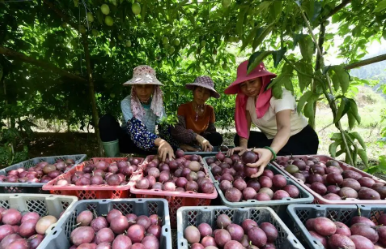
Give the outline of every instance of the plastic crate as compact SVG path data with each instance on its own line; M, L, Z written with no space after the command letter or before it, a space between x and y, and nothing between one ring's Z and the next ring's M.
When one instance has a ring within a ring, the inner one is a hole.
M162 230L160 240L160 249L172 249L171 230L168 209L168 205L166 201L162 199L124 199L122 200L86 200L77 202L74 206L68 209L62 219L57 224L51 233L49 238L48 238L41 244L42 248L61 248L65 249L70 248L71 244L70 237L71 233L76 227L76 218L79 213L85 210L89 210L96 213L98 216L107 214L112 209L118 209L125 215L129 213L133 213L137 215L147 215L158 214L162 219Z
M80 200L89 199L110 199L129 198L130 194L129 190L131 186L130 180L127 185L115 186L104 185L100 186L99 185L81 186L59 186L53 185L60 179L65 179L69 181L76 171L82 171L87 162L84 162L76 166L66 173L63 174L52 180L43 186L43 190L48 190L52 194L66 195L70 195L77 196ZM114 159L128 159L126 158L97 158L98 161L102 160L106 160L107 163L110 163L114 161ZM143 158L137 158L142 160L143 162Z
M210 170L211 167L207 165L206 160L208 157L204 158L205 163L205 167L207 167L211 177L214 181L215 186L223 204L230 207L237 208L245 207L268 206L274 209L282 217L281 214L285 212L285 207L279 207L286 205L300 203L312 203L314 199L312 195L308 192L294 180L287 176L280 170L274 166L269 164L266 169L272 170L275 175L278 174L285 176L287 180L287 185L292 185L296 186L299 190L300 194L298 198L287 198L280 200L261 201L255 200L250 200L238 202L231 202L226 199L224 193L219 187L220 183L216 180L214 178Z
M0 197L0 207L8 209L13 208L18 210L23 213L24 212L37 212L41 216L52 215L59 219L62 212L68 208L70 208L76 203L77 199L76 197L68 196L46 195L42 194L2 194ZM49 238L52 231L47 231L46 235L44 239L37 249L43 249L47 248L41 245ZM55 229L54 225L51 229ZM60 218L58 222L60 222Z
M209 207L184 207L179 209L177 214L178 226L177 230L178 232L178 248L183 249L188 249L189 245L183 234L186 227L192 225L197 226L202 223L207 223L212 226L213 229L217 228L216 223L217 217L221 214L225 214L229 216L233 223L241 225L242 222L246 219L251 219L255 221L259 224L263 222L269 222L275 226L278 231L278 237L275 243L276 249L285 249L304 248L292 233L290 229L285 224L271 208L267 207L237 208L230 208L222 206L211 206Z
M74 166L82 162L86 158L86 154L79 154L75 155L66 155L46 157L38 157L23 161L0 170L0 175L6 175L8 171L20 168L25 168L27 169L34 166L40 162L45 161L51 164L55 163L59 159L65 160L68 159L73 159L75 162ZM0 193L44 193L49 194L49 192L41 190L44 183L20 183L0 182Z
M204 152L200 151L194 152L184 152L185 155L195 155L193 154L198 155L204 157L213 156L217 154L220 150L220 146L213 146L213 150L210 152ZM230 150L230 148L234 148L234 146L227 146ZM226 150L222 150L223 154L224 153L228 152Z
M321 217L325 217L347 224L345 225L350 225L351 217L357 216L361 216L366 217L376 222L379 217L384 213L386 213L386 205L347 205L343 206L339 205L300 205L296 204L288 206L287 212L292 220L288 223L291 229L297 237L303 244L306 248L317 249L324 249L323 245L312 237L305 226L306 221L311 218Z
M342 205L365 204L374 205L381 204L386 205L386 200L361 200L353 198L348 198L344 200L328 200L319 194L314 191L303 183L300 179L298 179L287 172L282 165L280 165L276 162L273 164L280 169L284 174L288 176L292 179L296 181L304 188L314 196L314 202L312 203L319 204L327 204L332 205L337 204ZM386 181L371 175L361 170L351 166L345 163L328 156L324 155L308 155L306 156L292 156L293 159L300 158L304 159L311 158L319 158L320 161L334 160L338 162L340 166L343 170L351 170L359 173L364 177L368 177L373 179L377 183L382 183L386 184ZM290 159L290 156L279 156L278 159Z
M130 190L131 194L135 194L136 198L163 198L167 200L169 204L171 224L174 229L177 224L177 220L176 216L177 212L177 209L183 206L201 206L210 205L212 199L216 199L218 195L215 190L212 194L198 193L190 191L186 192L167 191L152 189L137 189L135 186L135 180L143 176L143 173L140 173L136 176L131 178L132 182ZM151 161L154 157L154 155L149 155L145 160L142 166L144 170L146 167L146 162ZM204 167L205 172L209 176L206 168ZM204 162L200 156L201 163ZM190 155L186 155L187 158L191 157ZM209 178L212 182L213 184L213 179Z

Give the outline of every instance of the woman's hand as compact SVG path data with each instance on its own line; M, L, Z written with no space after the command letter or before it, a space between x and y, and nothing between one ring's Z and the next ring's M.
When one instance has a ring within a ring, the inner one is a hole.
M251 151L259 155L259 159L258 161L254 163L249 163L245 165L249 167L259 168L258 172L251 176L251 178L255 178L261 176L265 168L272 159L273 157L273 155L271 151L267 149L261 148L257 148L259 149L254 149Z
M182 144L181 146L180 144L180 149L181 149L186 152L194 152L198 151L198 149L186 144Z
M213 149L213 147L208 140L203 137L199 135L197 135L197 140L198 142L201 146L203 151L208 152L212 151Z
M240 147L235 147L230 149L227 151L227 155L228 157L232 156L235 152L240 152L237 154L242 155L246 150L247 152L247 147L239 146Z
M167 141L163 140L161 141L160 142L158 148L158 155L161 160L161 161L165 161L167 157L169 160L171 160L175 157L173 149Z

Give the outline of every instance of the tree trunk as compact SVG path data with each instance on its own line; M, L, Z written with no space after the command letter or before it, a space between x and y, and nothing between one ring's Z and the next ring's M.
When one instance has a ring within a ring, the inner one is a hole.
M325 35L325 27L323 21L320 25L320 32L318 42L318 44L322 52L323 52L323 47ZM316 59L315 72L319 71L323 65L322 66L322 62L321 57L319 53L317 53ZM314 128L315 130L316 123L315 125L317 106L317 102L319 101L315 101L313 105L314 105L314 118L310 124L310 126ZM318 83L314 81L313 80L312 87L312 92L315 93L316 91L316 86Z
M69 100L67 98L66 103L66 119L67 129L67 133L70 133L70 120L69 122L70 118L69 104Z
M5 77L3 72L3 68L1 64L0 65L0 83L2 83L3 87L3 88L5 103L6 107L8 105L7 94L7 92L6 83L4 79ZM7 127L10 127L10 120L8 116L6 118L5 116L7 123Z
M92 116L94 128L96 135L98 143L99 149L99 156L103 156L103 148L100 137L99 130L98 121L99 123L99 117L97 109L95 94L94 85L92 77L92 71L90 61L90 55L89 51L87 38L87 34L82 34L82 39L85 53L85 57L87 68L89 84L89 92L91 101L92 111Z

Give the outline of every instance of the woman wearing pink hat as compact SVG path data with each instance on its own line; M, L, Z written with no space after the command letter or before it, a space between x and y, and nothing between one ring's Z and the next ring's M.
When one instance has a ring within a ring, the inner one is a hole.
M123 84L125 86L131 86L131 94L121 101L121 108L123 115L122 126L121 128L115 118L108 114L102 117L99 122L100 133L106 155L112 157L118 156L119 152L143 154L153 154L157 152L163 161L167 158L171 159L174 155L173 149L167 141L155 134L155 128L162 117L166 115L164 108L161 89L162 83L156 77L155 70L148 65L135 67L133 73L133 78Z
M195 79L194 83L187 84L186 88L193 91L193 101L180 105L177 113L178 115L179 123L171 129L171 136L180 144L180 148L186 151L197 151L196 145L198 144L203 151L212 151L213 146L218 146L222 144L223 140L222 136L216 130L214 124L215 120L215 116L213 107L205 104L209 97L219 98L220 96L214 88L214 82L209 76L200 76Z
M256 163L247 165L251 167L260 167L254 177L261 175L266 165L278 155L297 155L316 154L318 149L319 141L317 134L309 125L305 117L301 114L297 113L295 99L291 92L283 88L282 99L277 99L272 96L271 89L267 89L267 86L276 75L270 72L265 68L264 63L260 63L250 74L247 74L248 61L245 61L239 65L237 72L237 79L223 92L226 94L237 94L236 100L235 117L236 130L235 143L236 147L228 151L229 156L235 152L243 153L249 148L258 148L252 150L259 155L259 159ZM252 123L259 128L261 132L249 131Z

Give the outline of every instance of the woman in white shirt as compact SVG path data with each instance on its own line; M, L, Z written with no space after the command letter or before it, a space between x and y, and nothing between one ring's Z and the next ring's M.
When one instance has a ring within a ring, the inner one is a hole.
M237 94L236 100L235 117L235 121L237 133L235 137L235 148L228 151L228 155L238 152L243 153L249 148L258 148L252 150L259 155L259 159L256 163L247 165L251 167L260 167L254 177L261 175L266 165L278 155L297 155L316 154L318 149L319 141L318 136L302 114L297 113L295 99L291 92L283 89L282 99L273 98L271 89L267 89L268 85L276 75L266 70L264 63L260 63L251 73L247 74L248 61L245 61L239 65L237 72L237 79L223 92L226 94ZM252 123L259 128L261 132L249 131Z

